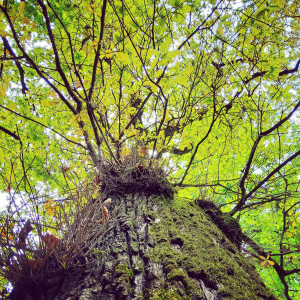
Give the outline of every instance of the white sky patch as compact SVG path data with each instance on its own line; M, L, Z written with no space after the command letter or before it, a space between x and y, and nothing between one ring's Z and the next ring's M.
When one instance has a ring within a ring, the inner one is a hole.
M0 192L0 212L6 209L6 207L8 203L8 194L3 192Z
M253 171L253 174L257 175L261 175L263 172L264 171L260 168L257 168L257 169Z

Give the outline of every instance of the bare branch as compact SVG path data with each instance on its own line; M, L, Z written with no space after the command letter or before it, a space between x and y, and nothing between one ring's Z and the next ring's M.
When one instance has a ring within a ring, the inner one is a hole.
M17 140L20 140L19 136L18 136L14 133L7 129L1 126L0 125L0 130L4 132L12 137Z

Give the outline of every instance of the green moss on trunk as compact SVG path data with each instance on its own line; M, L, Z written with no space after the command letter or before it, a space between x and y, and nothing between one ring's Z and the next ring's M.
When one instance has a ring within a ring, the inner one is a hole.
M152 225L149 229L150 234L157 243L150 257L154 261L158 263L162 263L166 274L166 280L159 294L161 295L166 288L179 294L181 298L177 299L194 299L195 291L199 291L199 299L205 299L207 298L195 282L202 281L207 288L208 292L217 291L217 296L231 299L250 299L248 300L260 299L263 294L264 299L275 299L266 288L255 269L241 254L237 246L229 240L219 227L225 228L225 226L233 227L232 231L239 232L239 226L236 220L218 211L214 212L226 225L214 224L204 211L195 205L187 203L183 205L178 201L167 201L163 198L157 198L156 201L160 206L160 210L152 215L155 219ZM154 296L158 294L158 291L153 291Z

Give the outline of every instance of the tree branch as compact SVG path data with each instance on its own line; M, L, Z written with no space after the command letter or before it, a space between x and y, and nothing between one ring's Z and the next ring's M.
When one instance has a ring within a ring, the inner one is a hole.
M300 64L300 59L299 59L296 64L296 66L292 69L289 70L289 69L282 71L278 74L279 77L290 74L297 72ZM247 84L251 81L258 77L263 77L267 72L268 71L263 71L261 72L257 72L252 75L252 77L245 81L243 82L246 84Z
M197 32L201 30L208 29L215 24L215 22L219 19L220 15L218 17L211 26L207 27L201 28L207 21L212 15L214 12L223 1L224 0L221 0L212 10L211 12L203 22L194 30L178 48L178 50L180 50Z
M245 182L250 170L251 165L258 145L261 139L265 136L266 136L278 128L284 123L292 117L292 116L300 106L300 101L299 101L288 115L277 123L269 129L260 133L253 146L250 155L246 164L246 167L242 178L240 182L240 186L242 194L240 200L236 206L229 214L234 215L237 211L241 210L245 203L247 198L252 194L253 194L254 190L256 191L259 188L255 188L246 196ZM260 188L266 181L264 180L262 184L258 184ZM271 176L267 176L268 179L273 175L269 175ZM279 170L282 168L277 168L275 170ZM270 174L275 174L277 171L273 173L274 171ZM294 159L295 158L293 154L292 159ZM285 162L288 163L289 161Z
M255 192L265 183L275 174L287 164L300 155L300 150L291 156L276 168L263 180L253 189L246 195L246 199L248 198Z
M217 119L219 115L218 114L215 118L216 110L216 106L214 103L214 108L213 119L207 132L205 136L198 142L192 155L188 165L181 180L178 184L178 185L182 185L183 182L190 168L198 150L198 149L202 143L206 140L210 133L213 127L213 126Z
M279 77L280 76L291 74L297 72L300 64L300 59L299 59L296 64L295 68L288 70L288 69L283 71L279 73Z
M22 93L25 95L28 89L26 85L24 75L24 71L21 65L18 61L18 59L25 58L24 56L20 57L17 57L13 50L9 44L6 38L1 36L5 49L7 49L13 57L11 59L15 60L15 63L19 71L21 84L22 86Z
M29 56L21 45L20 41L14 28L11 20L9 15L8 14L6 9L0 5L1 10L4 14L10 27L13 34L13 37L19 49L22 53L26 59L33 68L41 78L45 80L48 85L58 94L60 98L67 106L72 112L74 114L76 114L76 112L72 105L69 102L57 88L46 78L38 66Z
M75 102L77 105L76 114L78 114L82 109L82 103L77 97L74 93L61 67L61 63L60 61L58 52L53 34L46 6L43 2L43 0L37 0L42 9L45 20L48 33L52 46L55 58L56 67L58 72L64 83L69 94Z
M42 126L43 127L48 129L54 132L60 136L67 141L79 146L86 150L88 149L81 144L73 141L69 139L57 131L33 119L20 114L2 105L0 105L0 107L1 107L16 115L33 122Z
M17 140L20 140L19 136L18 136L14 133L9 130L8 130L5 128L1 126L0 125L0 130L4 132L12 137Z
M288 291L289 293L289 288L285 280L285 276L291 275L289 273L289 271L285 271L278 263L271 258L268 259L274 263L273 267L277 273L281 281L284 286L285 290L285 295L288 300L292 300L289 296ZM266 258L268 257L268 255L259 245L246 235L247 234L242 233L242 237L243 241L247 244L257 253L262 256Z
M96 78L97 72L97 67L103 40L104 30L105 15L106 13L107 0L104 0L103 2L101 16L101 24L100 35L98 44L94 61L92 76L91 84L87 101L91 101L94 89Z

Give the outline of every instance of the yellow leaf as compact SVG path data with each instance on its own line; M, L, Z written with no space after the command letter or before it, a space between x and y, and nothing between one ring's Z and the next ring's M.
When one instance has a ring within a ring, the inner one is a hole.
M51 204L52 206L53 200L53 199L49 199L48 203L50 207Z
M158 70L158 71L154 73L154 77L158 78L159 77L162 75L163 71L162 70Z
M266 261L264 261L259 264L262 266L264 266L265 265Z
M183 5L182 10L184 13L190 13L191 9L192 8L188 5Z
M9 227L10 227L11 230L14 226L14 223L10 223Z
M261 256L259 256L260 259L265 260L265 257Z
M129 63L130 61L128 55L122 52L117 52L115 53L117 58L122 62L125 63Z
M47 107L51 105L49 99L42 99L41 102L42 106L46 106Z
M185 146L182 142L179 146L179 148L182 152L185 148Z
M0 29L1 31L5 29L6 28L6 24L3 22L1 22L0 25Z
M4 161L4 152L3 152L2 148L0 148L0 163ZM4 137L2 136L2 137ZM5 133L4 133L5 134ZM3 135L3 134L2 135ZM5 137L5 136L4 136Z
M26 17L25 17L23 18L22 19L23 23L28 24L30 23L30 19Z
M268 261L269 264L273 266L275 263L276 262L270 261Z
M217 31L219 35L222 35L223 33L222 25L219 26Z
M3 30L0 30L0 34L2 37L6 37L10 34L9 33Z
M6 229L3 227L0 228L1 237L4 237L6 234Z
M54 98L56 98L56 93L54 91L50 91L49 93L51 97L52 96Z
M45 209L47 209L49 206L49 204L47 203L44 204Z
M7 109L8 108L14 111L17 109L17 104L15 103L10 103L7 105Z
M11 234L9 234L8 237L9 240L12 240L13 238Z
M185 72L187 75L188 76L192 73L194 69L192 65L189 65L185 70Z
M149 85L152 91L152 92L156 92L158 88L153 82L149 81L145 81L144 85Z
M168 51L167 56L171 58L175 58L176 56L180 55L180 50L175 50L170 52L169 53Z
M167 108L166 113L166 118L165 116L166 121L168 121L172 119L172 117L169 110Z
M98 190L95 190L95 191L92 196L93 199L96 199L98 195Z
M54 213L52 209L50 207L47 211L50 216L53 216Z
M0 85L0 96L4 97L6 93L6 88L3 82L1 82Z
M23 13L25 9L25 1L21 1L19 9L20 14L24 14Z
M161 55L160 54L160 52L154 49L148 49L150 50L146 50L146 54L147 53L149 58L154 55L157 56Z

